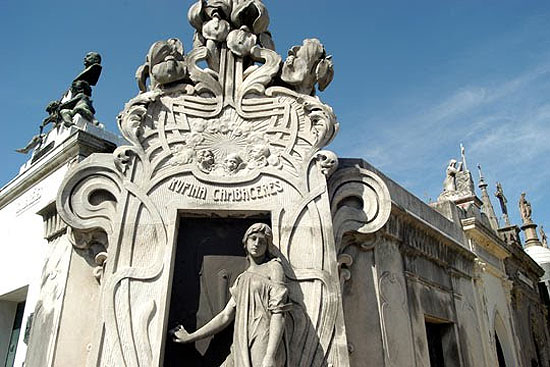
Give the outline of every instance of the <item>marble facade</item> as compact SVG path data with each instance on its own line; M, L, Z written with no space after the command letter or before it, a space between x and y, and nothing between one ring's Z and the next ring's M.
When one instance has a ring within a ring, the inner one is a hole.
M188 18L195 32L192 50L186 54L179 39L158 40L147 52L145 62L136 72L139 94L127 102L117 121L123 140L105 132L99 124L76 115L73 126L58 125L45 136L18 176L0 190L0 223L9 243L19 243L3 272L0 287L0 331L9 330L15 316L17 303L26 300L17 350L13 365L32 367L59 366L240 366L472 366L549 366L548 295L538 281L548 280L547 263L532 260L543 251L525 197L521 205L528 248L524 251L518 228L507 221L501 227L481 175L478 196L463 146L461 162L451 159L438 201L427 205L363 159L340 158L325 148L339 131L336 115L316 94L328 87L334 74L332 60L319 40L309 39L292 48L285 60L273 50L268 12L261 0L242 1L199 1L190 8ZM0 332L0 360L7 352L9 340ZM263 251L249 241L263 240Z

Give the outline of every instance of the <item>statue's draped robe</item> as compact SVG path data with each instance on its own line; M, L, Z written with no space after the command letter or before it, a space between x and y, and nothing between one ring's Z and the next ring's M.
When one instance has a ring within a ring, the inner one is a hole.
M285 312L287 308L288 290L283 282L277 282L269 278L269 266L282 266L274 263L280 260L276 259L262 265L255 271L247 270L238 277L230 291L236 303L236 310L233 342L230 355L224 363L222 367L261 367L265 356L269 340L271 318L273 314ZM275 367L284 367L286 358L284 345L281 340L275 359Z

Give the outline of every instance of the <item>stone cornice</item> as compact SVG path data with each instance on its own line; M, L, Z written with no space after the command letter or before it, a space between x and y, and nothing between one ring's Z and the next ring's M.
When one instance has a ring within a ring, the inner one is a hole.
M471 277L473 273L473 264L476 256L462 244L430 224L408 212L394 206L388 224L381 230L381 234L400 242L405 253L414 256L423 256L445 266L449 267L458 275Z
M488 228L480 221L476 218L472 217L461 220L462 225L465 232L469 237L475 240L477 244L481 245L491 254L502 260L510 256L511 252L508 247L503 242L492 230Z
M0 209L4 207L31 187L46 178L53 172L68 162L73 158L80 156L85 157L95 152L104 152L113 151L116 147L116 145L82 130L77 130L74 134L70 135L64 142L60 144L53 150L39 159L32 167L17 176L0 189Z

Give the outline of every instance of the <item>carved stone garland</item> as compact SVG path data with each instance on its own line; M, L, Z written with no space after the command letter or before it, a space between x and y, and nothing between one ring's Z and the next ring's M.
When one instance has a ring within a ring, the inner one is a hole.
M181 41L174 39L154 43L136 75L141 93L126 104L118 119L119 129L130 144L117 149L113 154L94 154L69 172L59 192L57 203L60 214L70 227L71 237L78 248L100 247L100 269L95 269L102 297L97 313L101 321L90 344L88 365L137 366L161 365L166 340L168 303L178 216L183 212L225 215L230 212L270 213L277 253L283 261L293 308L286 322L287 365L292 366L349 365L340 299L338 270L327 181L339 163L335 153L320 150L334 138L339 127L332 109L314 96L316 84L321 91L329 85L333 74L332 61L318 40L305 40L301 46L293 47L285 63L274 50L268 28L269 20L266 8L259 0L228 1L199 1L189 10L189 21L196 30L193 50L185 56ZM381 218L389 215L385 206Z

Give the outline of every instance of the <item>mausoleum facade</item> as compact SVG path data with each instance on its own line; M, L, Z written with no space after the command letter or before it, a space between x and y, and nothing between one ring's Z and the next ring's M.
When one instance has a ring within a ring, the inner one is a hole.
M506 219L502 226L494 210L480 169L479 197L462 147L462 159L450 161L439 199L428 205L362 159L343 159L325 148L341 128L331 107L316 96L333 80L334 64L320 40L309 38L291 49L285 59L274 50L267 9L261 1L199 1L190 8L188 18L195 31L192 50L187 53L176 38L154 42L136 73L139 94L126 103L117 120L122 139L106 132L94 116L90 89L99 80L101 58L87 55L85 67L62 98L48 107L49 116L22 152L33 154L18 176L0 190L0 224L14 255L1 271L0 294L0 359L5 355L10 366L232 366L239 367L364 366L549 366L548 292L539 282L547 279L544 269L528 255L548 251L539 240L525 195L519 205L524 223L520 228L509 223L501 185L498 196ZM525 231L525 251L518 233ZM51 122L53 128L46 134L42 129Z

